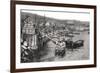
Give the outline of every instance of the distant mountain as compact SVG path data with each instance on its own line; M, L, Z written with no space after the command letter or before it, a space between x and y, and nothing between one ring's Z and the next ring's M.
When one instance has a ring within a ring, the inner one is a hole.
M86 21L72 20L63 20L52 18L45 16L43 16L36 14L31 13L21 12L21 21L24 21L26 19L24 18L30 17L30 21L31 19L32 21L37 23L37 22L41 23L46 22L44 23L48 22L52 24L51 25L64 26L68 25L69 27L70 25L75 26L88 27L89 27L89 23L90 22Z

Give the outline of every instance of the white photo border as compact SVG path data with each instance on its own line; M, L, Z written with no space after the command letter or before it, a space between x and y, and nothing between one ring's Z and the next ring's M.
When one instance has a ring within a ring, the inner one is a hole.
M15 38L16 42L16 51L15 49L16 53L15 56L16 54L16 69L33 68L37 68L46 67L53 67L57 66L55 67L60 66L70 66L81 65L85 65L94 64L94 9L89 9L81 8L77 8L63 7L56 7L46 6L42 6L28 5L22 5L18 4L17 6L16 4L16 11L15 16L16 14L16 21L15 19L16 23L15 21L16 25L16 40ZM78 12L76 11L81 12L89 12L90 14L90 18L89 16L90 20L89 18L90 24L90 37L91 35L90 40L90 59L88 60L72 61L66 61L68 62L65 61L61 62L63 61L57 62L45 62L35 63L37 62L31 63L20 63L20 10L23 9L31 9L42 10L46 10L44 9L48 10L47 9L51 10L49 9L54 10L56 9L57 12L58 10L61 11L67 11L65 10L70 11L74 11Z

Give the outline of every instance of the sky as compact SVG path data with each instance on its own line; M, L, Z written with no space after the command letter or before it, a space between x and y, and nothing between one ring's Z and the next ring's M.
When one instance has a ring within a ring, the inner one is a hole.
M52 10L54 11L48 10L33 10L35 9L31 10L27 9L23 9L20 11L24 12L36 14L44 16L45 15L47 17L56 18L57 19L68 20L66 19L71 20L76 20L85 21L89 21L90 17L90 13L88 12L81 12L67 11L58 11Z

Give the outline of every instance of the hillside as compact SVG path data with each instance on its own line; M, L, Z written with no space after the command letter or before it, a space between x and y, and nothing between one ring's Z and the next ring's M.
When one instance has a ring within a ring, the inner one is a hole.
M39 15L30 13L21 12L21 21L23 21L26 17L30 17L30 21L31 19L32 21L37 23L41 23L45 21L46 22L50 22L52 24L50 25L56 24L57 26L61 26L65 25L66 27L66 25L70 26L70 24L73 24L73 26L80 26L85 27L89 27L89 22L85 21L73 20L64 20L52 18L45 16L47 15L43 16Z

